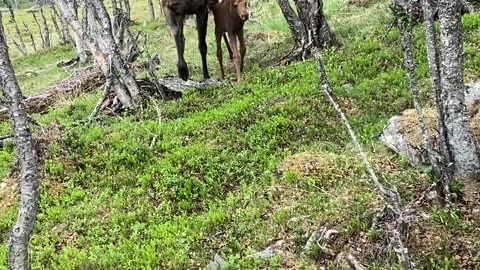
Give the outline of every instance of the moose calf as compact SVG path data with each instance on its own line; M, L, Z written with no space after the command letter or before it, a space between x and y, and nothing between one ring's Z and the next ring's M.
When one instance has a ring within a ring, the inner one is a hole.
M219 62L222 80L224 77L224 71L222 55L221 40L225 33L227 33L229 41L226 45L229 50L231 49L237 77L237 83L241 82L241 72L243 72L244 59L246 51L244 36L244 24L249 18L249 14L247 8L247 4L246 0L223 0L222 2L218 2L218 0L211 0L211 9L214 15L216 44L216 54ZM240 44L238 50L237 43L237 38Z

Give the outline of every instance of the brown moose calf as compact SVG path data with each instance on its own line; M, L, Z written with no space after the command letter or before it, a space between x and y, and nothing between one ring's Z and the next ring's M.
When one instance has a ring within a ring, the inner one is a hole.
M218 2L218 0L211 0L212 7L211 8L213 12L215 24L216 50L217 58L219 62L222 79L225 77L223 64L221 43L223 34L227 33L229 41L226 45L231 48L237 77L237 83L241 82L241 72L243 72L244 58L246 51L244 36L244 23L248 20L249 16L247 9L247 4L246 0L223 0L222 2ZM237 38L240 44L238 50L237 43Z

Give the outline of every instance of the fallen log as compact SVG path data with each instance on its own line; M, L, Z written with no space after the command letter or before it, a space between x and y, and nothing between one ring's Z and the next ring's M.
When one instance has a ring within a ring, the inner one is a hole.
M84 69L78 70L66 79L51 87L46 91L40 94L28 97L24 100L27 112L30 113L44 113L52 105L63 97L74 97L80 93L83 93L95 90L105 83L105 79L102 72L98 66L91 66ZM8 109L5 107L0 107L0 121L3 121L9 118Z
M158 83L153 82L152 79L137 79L136 81L141 91L142 99L147 100L150 98L170 100L181 98L184 91L188 89L205 89L223 85L225 83L211 79L199 82L188 80L190 81L184 81L176 77L170 76L158 79ZM110 92L101 106L101 111L106 114L109 115L117 114L125 108L118 101L114 93Z
M94 91L102 87L105 83L105 78L101 70L98 66L91 66L84 69L78 70L66 79L51 87L43 93L25 98L26 109L29 114L36 113L43 113L47 112L49 107L59 101L68 98L73 98L82 93ZM149 79L136 79L137 83L141 89L144 97L150 97L161 98L164 96L166 100L176 99L181 97L183 92L188 88L199 89L204 89L209 87L222 85L224 83L213 80L208 80L200 82L190 81L184 81L173 76L169 76L158 80L161 90ZM102 111L107 112L117 112L123 107L115 102L115 94L111 92L102 106ZM9 118L8 109L0 105L0 122ZM163 94L163 96L159 92L160 90Z

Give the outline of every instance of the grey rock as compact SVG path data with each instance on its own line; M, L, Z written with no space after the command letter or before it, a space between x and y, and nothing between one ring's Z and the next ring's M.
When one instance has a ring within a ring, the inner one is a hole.
M401 119L399 115L391 117L378 138L384 145L406 159L410 165L417 168L421 166L426 159L425 155L425 151L414 146L403 134L399 132L400 128L400 123ZM466 85L465 98L465 104L467 108L477 102L480 102L480 81L475 83Z
M210 270L218 270L223 269L226 265L226 261L220 256L221 255L215 254L213 260L209 262L208 266L207 264L207 269Z

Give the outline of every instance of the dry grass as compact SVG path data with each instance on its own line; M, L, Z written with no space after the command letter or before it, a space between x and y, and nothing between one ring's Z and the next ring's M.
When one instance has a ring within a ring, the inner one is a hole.
M409 142L416 148L422 148L422 141L420 129L419 127L417 114L414 109L408 109L403 112L400 119L401 126L400 124L399 132L404 135ZM436 113L434 109L430 108L425 108L424 112L428 134L436 147L438 137L438 133L436 129ZM470 117L470 126L472 130L474 137L478 143L480 140L480 115L474 106L470 106L467 113Z
M324 152L324 153L305 152L296 154L285 159L279 168L279 173L294 172L297 176L302 177L320 175L329 175L341 173L335 165L338 158L336 154Z
M7 177L1 184L0 182L0 217L4 216L5 211L9 210L12 206L16 204L17 184L16 178L11 177Z

